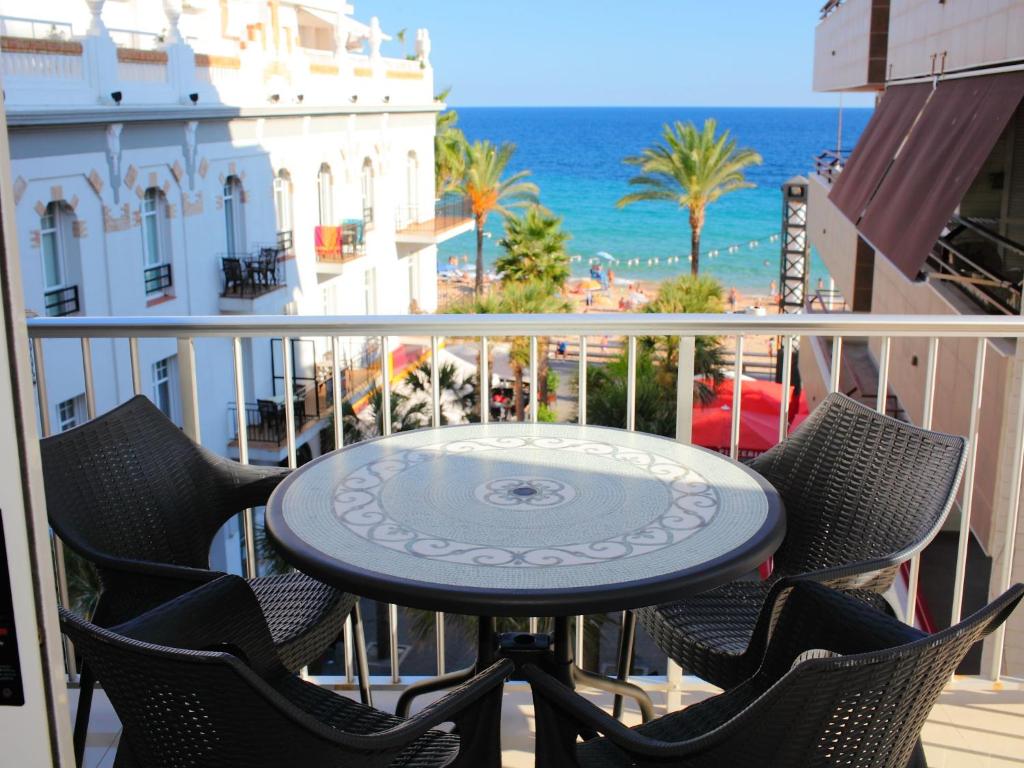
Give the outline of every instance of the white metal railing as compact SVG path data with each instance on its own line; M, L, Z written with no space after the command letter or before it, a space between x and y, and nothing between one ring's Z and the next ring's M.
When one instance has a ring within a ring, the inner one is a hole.
M974 377L970 399L968 459L964 476L958 556L953 582L953 623L961 617L977 455L977 442L987 351L992 340L1024 338L1024 319L993 316L821 315L664 315L639 313L612 315L451 315L319 317L280 316L119 318L115 317L31 318L27 324L33 344L41 432L50 434L43 339L80 339L89 417L95 415L95 389L90 339L128 339L134 392L142 392L137 340L145 338L177 338L185 432L199 441L199 405L193 340L203 338L229 339L232 343L237 414L245 413L241 340L248 337L283 338L285 402L290 402L293 366L288 339L303 337L329 338L332 343L334 403L341 403L340 339L375 337L380 339L382 413L390 414L392 373L388 342L395 337L430 337L433 424L440 423L437 351L443 337L479 338L481 367L481 420L488 422L489 384L488 344L494 337L530 337L530 392L537 393L538 336L578 337L580 384L578 406L578 423L588 422L586 384L589 337L623 336L627 341L627 429L635 429L637 338L645 336L679 336L676 440L691 442L695 338L704 335L736 338L734 393L730 453L737 456L745 336L780 336L782 355L781 380L785 386L792 380L792 360L799 336L831 337L831 368L828 378L830 391L838 391L844 337L880 338L878 410L884 412L893 338L928 338L928 350L921 382L925 402L922 427L932 426L940 345L952 339L976 339ZM1004 520L992 522L995 530L1003 530L1002 563L993 575L995 592L1004 591L1010 584L1020 501L1019 486L1011 493ZM1024 374L1015 379L1012 440L1007 443L1018 482L1024 464ZM997 682L1003 674L1004 627L987 640L991 650L987 676ZM392 684L402 682L399 668L397 607L388 606ZM251 510L244 515L248 575L253 576L256 564ZM295 423L292 408L286 412L288 464L296 465ZM445 670L443 616L437 615L437 669ZM907 606L915 606L920 562L911 563ZM237 430L240 461L248 461L247 431L240 422ZM783 397L779 417L779 439L786 437L788 398ZM351 632L346 632L346 678L351 682ZM334 419L335 445L343 445L342 419ZM577 623L577 654L582 653L582 616ZM383 418L383 433L391 432L390 418ZM670 664L669 679L679 674ZM58 578L66 596L66 579ZM912 608L904 618L914 621Z
M66 22L10 16L0 16L0 35L45 40L70 40L73 36L72 24Z

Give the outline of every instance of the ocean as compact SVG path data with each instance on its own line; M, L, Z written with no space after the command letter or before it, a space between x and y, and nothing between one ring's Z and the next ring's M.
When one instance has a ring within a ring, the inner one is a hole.
M709 207L702 237L701 271L742 292L763 295L779 274L780 242L770 238L780 232L782 213L781 184L793 176L808 173L818 152L837 146L838 110L821 108L480 108L457 108L460 126L469 140L486 139L496 142L512 141L518 147L509 169L531 171L531 178L541 189L541 203L563 218L563 228L572 235L568 253L582 257L572 263L574 274L585 274L598 251L612 255L619 262L610 264L618 277L655 281L688 271L689 231L686 212L669 203L641 203L619 210L615 201L631 191L627 182L636 169L621 162L659 139L663 124L678 120L701 123L712 116L743 145L761 153L764 163L748 170L747 177L757 188L730 193ZM475 259L475 239L471 232L440 245L438 265ZM871 115L871 109L844 109L842 147L853 147ZM501 217L492 216L486 225L485 260L489 266L496 256L503 230ZM812 287L825 271L816 255L812 261ZM708 258L708 251L719 251L719 256Z

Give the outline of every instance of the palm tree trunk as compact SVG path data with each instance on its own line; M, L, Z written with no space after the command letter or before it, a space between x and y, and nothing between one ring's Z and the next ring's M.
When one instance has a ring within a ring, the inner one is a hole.
M513 399L515 406L516 416L516 420L521 422L525 420L525 410L523 386L523 366L513 363L514 384L513 389ZM534 398L537 393L533 393Z
M699 227L695 226L691 228L691 272L692 276L697 277L699 273L699 260L701 233Z
M699 273L699 257L700 251L701 233L704 221L704 213L703 209L697 210L690 208L689 221L691 232L691 252L690 257L691 271L692 277L697 277Z
M483 278L484 274L483 259L484 222L481 217L476 217L476 270L474 291L476 296L479 297L483 294Z

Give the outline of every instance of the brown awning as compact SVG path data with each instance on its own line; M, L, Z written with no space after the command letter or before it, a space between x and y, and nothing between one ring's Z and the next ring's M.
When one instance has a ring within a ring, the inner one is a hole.
M901 144L913 125L932 90L930 82L891 87L886 91L847 162L843 171L836 180L828 197L853 224L858 222Z
M916 278L932 247L982 167L1024 96L1024 71L962 78L940 82L922 114L868 206L858 228L865 239L912 279Z

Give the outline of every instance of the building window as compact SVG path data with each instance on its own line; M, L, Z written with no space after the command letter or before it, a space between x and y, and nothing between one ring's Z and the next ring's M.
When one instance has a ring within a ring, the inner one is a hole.
M170 285L170 270L163 267L169 267L170 253L166 196L160 189L151 186L144 194L142 209L142 220L144 271L144 278L147 295L162 294Z
M235 176L229 176L225 182L223 190L223 206L225 218L225 227L227 254L241 254L245 252L245 239L244 216L242 209L242 188L240 180Z
M282 168L274 178L273 187L277 229L277 233L291 232L293 228L292 223L292 186L290 173Z
M152 365L153 403L169 418L174 420L174 383L175 355L158 361Z
M317 177L318 223L322 226L330 226L334 225L333 202L333 178L330 166L324 162L320 167Z
M40 219L40 245L45 314L49 316L64 316L81 311L78 283L80 272L77 241L73 234L74 212L64 200L49 203Z
M373 170L371 160L367 157L362 167L361 179L363 210L363 218L365 224L372 224L374 219L374 181Z
M57 427L60 432L66 431L78 425L86 416L85 395L79 395L57 404Z
M44 289L48 291L64 287L66 274L65 251L66 253L65 236L67 230L65 207L57 202L50 202L41 218L40 240L43 263L43 279Z

